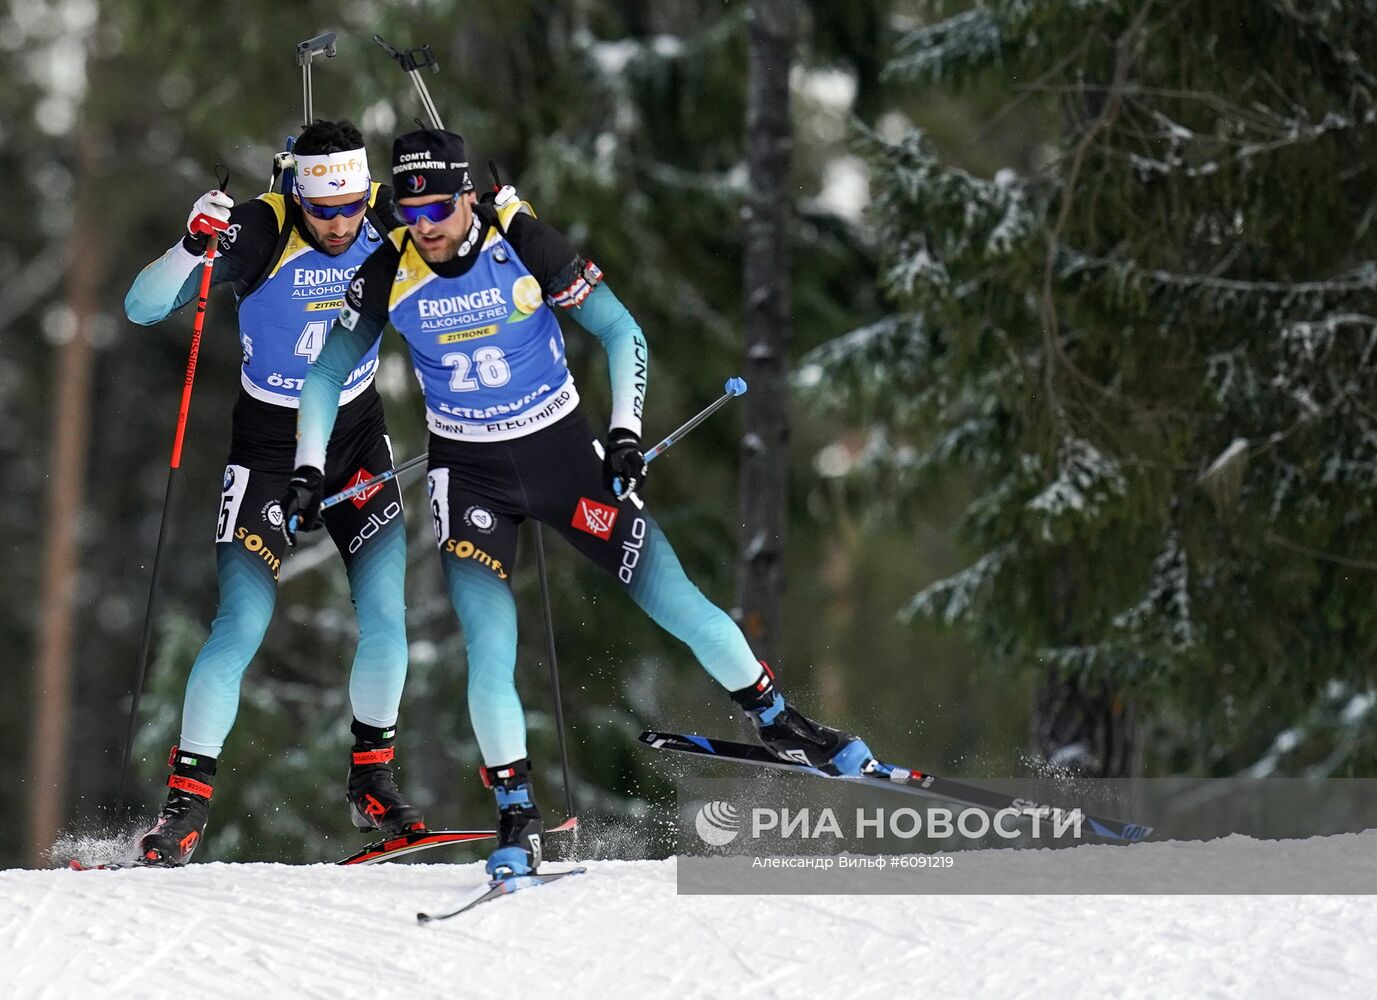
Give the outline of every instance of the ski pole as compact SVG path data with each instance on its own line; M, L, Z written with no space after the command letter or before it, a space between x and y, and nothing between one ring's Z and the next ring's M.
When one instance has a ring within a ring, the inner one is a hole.
M556 726L557 741L560 757L566 801L567 818L574 819L577 815L571 778L556 654L556 648L543 537L539 522L532 519L535 554L545 633L545 637Z
M423 454L412 458L390 470L379 474L324 499L321 504L322 511L354 498L372 488L392 480L402 473L420 465L428 459L428 454ZM288 524L288 530L295 533L299 520L298 515L293 515Z
M374 34L373 39L392 58L396 60L412 81L416 89L433 128L440 129L444 127L421 74L421 70L428 68L433 72L439 72L439 66L432 53L428 44L403 52L395 49L378 34Z
M348 488L323 500L321 506L322 511L354 498L372 488L387 482L403 473L424 463L428 458L428 454L421 454L389 470ZM295 522L292 529L295 530Z
M117 802L123 802L128 769L137 722L155 613L163 550L166 538L176 474L179 469L215 257L218 249L218 233L227 226L200 215L193 223L194 232L208 236L190 347L171 456L165 497L155 551L144 623L137 658L131 705L121 763ZM229 178L226 171L223 180L217 175L220 190L227 191Z
M336 34L332 32L325 32L317 36L298 43L296 50L298 64L302 67L302 77L304 116L303 127L309 127L313 122L313 92L311 72L312 60L314 56L321 55L332 59L336 54Z
M731 377L724 383L724 395L698 413L649 450L644 453L644 463L648 466L652 460L662 454L724 405L733 398L745 394L748 388L746 381L739 377ZM620 494L620 479L614 478L613 491Z

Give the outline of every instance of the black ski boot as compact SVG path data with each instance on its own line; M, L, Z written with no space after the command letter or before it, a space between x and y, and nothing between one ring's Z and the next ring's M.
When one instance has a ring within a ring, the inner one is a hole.
M541 815L534 802L533 789L529 779L529 760L521 760L505 765L480 770L485 786L494 790L498 807L498 836L497 847L488 860L486 870L491 877L497 878L536 873L541 862L543 825Z
M425 824L420 810L408 803L398 789L392 769L396 731L395 726L383 729L354 720L350 729L355 739L348 778L347 795L352 821L357 829L363 832L381 831L389 835L424 830Z
M151 829L141 837L138 846L138 863L149 866L174 867L185 865L200 842L208 819L209 801L213 793L212 782L218 763L216 758L183 752L174 745L168 759L173 770L168 780L169 791L168 798Z
M874 759L867 745L859 738L812 721L787 703L775 687L772 671L762 662L763 673L755 685L731 693L732 699L745 710L756 727L761 742L780 759L816 768L830 775L858 775Z

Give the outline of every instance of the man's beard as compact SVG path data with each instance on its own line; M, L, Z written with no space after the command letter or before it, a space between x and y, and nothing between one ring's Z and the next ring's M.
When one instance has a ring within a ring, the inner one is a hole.
M442 243L431 245L427 245L417 241L413 241L423 260L429 263L442 263L453 259L456 255L457 248L460 241L454 237L445 236Z
M418 240L412 240L423 260L429 263L442 263L477 252L479 239L483 232L481 220L474 213L468 230L462 238L445 235L441 244L429 246Z

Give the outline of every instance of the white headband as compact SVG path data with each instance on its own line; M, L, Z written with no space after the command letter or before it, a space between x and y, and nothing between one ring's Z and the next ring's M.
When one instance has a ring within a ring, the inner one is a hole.
M300 195L310 199L342 194L363 193L369 191L370 181L366 150L358 149L342 152L296 156L296 175Z

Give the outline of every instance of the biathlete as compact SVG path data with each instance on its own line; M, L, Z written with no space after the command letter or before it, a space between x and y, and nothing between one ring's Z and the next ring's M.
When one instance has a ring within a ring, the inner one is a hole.
M153 826L139 841L138 856L144 864L179 865L187 863L204 833L219 759L237 713L241 680L270 623L285 546L280 499L293 473L300 391L344 300L344 291L360 265L382 244L394 218L391 188L371 180L362 134L348 122L317 121L304 129L294 146L295 180L286 194L268 193L237 206L225 192L211 190L195 203L184 238L141 272L126 296L126 314L135 324L155 324L196 297L207 237L197 231L213 227L218 233L219 251L213 262L212 284L233 283L244 362L215 532L220 600L209 636L192 666L186 687L180 741L171 754L168 798ZM360 634L349 682L354 743L346 784L350 815L357 829L397 833L425 828L422 815L398 790L392 768L400 699L407 668L404 591L406 544L399 487L394 480L327 511L323 520L345 564ZM316 473L318 487L337 491L393 468L380 395L374 386L379 348L377 336L359 352L344 376L331 418L330 459Z
M529 517L549 525L616 580L654 621L688 645L699 662L752 718L765 745L777 755L836 773L858 773L872 757L860 739L811 721L787 703L731 618L707 600L685 574L669 542L634 493L646 479L640 435L648 359L645 337L595 266L505 189L494 200L476 201L462 138L453 132L422 128L395 140L391 162L398 211L405 222L361 266L346 295L346 303L301 391L297 468L282 502L288 525L308 530L316 526L340 391L388 322L405 338L423 390L429 429L429 480L431 512L449 594L463 630L467 649L469 712L498 809L499 841L486 867L493 876L533 873L541 861L541 820L529 776L524 715L514 681L517 645L516 610L510 584L520 522ZM613 399L611 425L599 458L570 372L556 310L564 311L600 341L608 354Z

